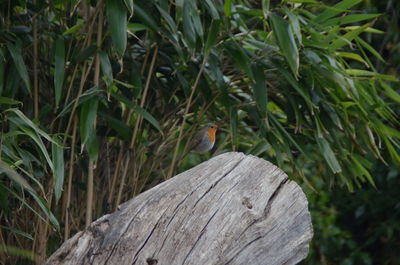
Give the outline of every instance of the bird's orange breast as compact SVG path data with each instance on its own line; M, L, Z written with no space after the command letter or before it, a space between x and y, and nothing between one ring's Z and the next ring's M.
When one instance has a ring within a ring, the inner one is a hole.
M207 133L208 137L211 142L215 142L215 140L217 128L212 128L208 129Z

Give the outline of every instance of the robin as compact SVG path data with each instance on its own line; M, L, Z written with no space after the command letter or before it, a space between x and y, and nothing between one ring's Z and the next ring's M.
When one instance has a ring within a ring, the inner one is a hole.
M218 126L214 124L209 124L211 125L208 125L203 128L198 132L196 134L191 141L189 145L189 151L201 154L205 153L209 151L213 148L216 138L216 132L218 128Z

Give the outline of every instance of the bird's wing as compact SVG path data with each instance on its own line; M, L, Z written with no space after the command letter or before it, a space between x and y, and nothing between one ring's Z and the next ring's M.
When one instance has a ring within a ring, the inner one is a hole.
M197 146L202 140L203 134L204 134L203 131L199 131L201 132L197 132L193 138L192 138L190 143L189 146L188 150L190 151L194 149L193 148Z

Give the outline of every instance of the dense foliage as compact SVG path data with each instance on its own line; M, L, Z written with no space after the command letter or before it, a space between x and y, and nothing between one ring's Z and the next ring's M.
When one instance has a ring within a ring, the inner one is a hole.
M96 218L114 209L122 202L208 157L192 154L182 158L188 142L201 125L214 122L220 126L215 154L232 150L257 155L275 163L303 186L309 196L315 232L309 264L371 264L383 259L388 264L395 264L395 252L375 247L380 243L399 244L399 209L393 189L399 181L398 170L400 163L399 96L397 79L399 52L397 31L374 25L396 25L379 2L375 6L358 0L346 0L323 4L315 0L257 1L232 0L220 1L137 1L127 0L85 1L1 0L0 63L1 144L0 177L0 228L1 262L9 264L25 258L40 262L66 239ZM394 213L386 218L381 215L389 208Z

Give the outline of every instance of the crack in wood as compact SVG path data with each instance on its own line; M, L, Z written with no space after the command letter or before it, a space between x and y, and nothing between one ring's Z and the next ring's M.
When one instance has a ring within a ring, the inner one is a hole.
M142 206L130 220L122 233L120 233L120 235L118 239L117 239L113 245L109 254L104 263L104 265L107 265L109 260L112 256L118 246L118 244L123 235L126 233L129 228L129 227L131 224L142 210L143 210L144 207L145 209L146 203L142 203L144 204Z
M201 200L214 188L218 185L218 183L228 175L236 168L240 165L239 164L244 160L242 159L241 159L227 172L222 176L208 188L208 190L197 200L192 208L195 208L199 202Z
M205 231L207 227L211 221L215 216L219 209L217 209L209 219L204 226L200 232L200 234L196 240L187 254L184 259L182 264L185 264L186 261L189 256L193 251L196 246L204 234Z
M268 201L263 211L263 215L260 217L255 219L239 234L238 239L242 237L247 231L248 229L257 223L264 221L267 218L271 208L271 206L277 195L283 186L288 180L288 177L285 175L284 179L281 181L268 200Z
M230 259L225 263L224 264L224 265L228 265L229 264L242 252L248 247L255 242L261 239L262 237L263 239L263 236L259 236L257 237L251 241L249 242L245 245Z
M154 232L159 226L160 222L163 218L168 210L167 208L159 218L152 229L149 234L145 240L145 242L143 243L135 254L133 263L131 264L134 265L137 260L137 258L142 249L143 249Z

